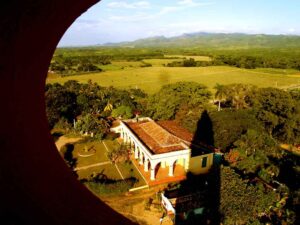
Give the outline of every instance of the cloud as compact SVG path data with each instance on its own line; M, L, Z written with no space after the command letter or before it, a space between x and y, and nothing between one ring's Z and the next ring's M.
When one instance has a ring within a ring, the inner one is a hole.
M189 8L196 7L207 6L215 4L214 2L196 2L193 0L181 0L177 2L177 5L173 6L167 6L163 7L157 15L158 16L164 15L169 13L173 13L179 11L185 10Z
M216 4L213 2L200 2L192 0L180 0L176 3L179 5L186 8L189 7L196 7L209 5Z
M109 20L117 22L137 22L152 19L153 17L152 15L143 13L135 13L137 14L127 15L113 15L108 17Z
M296 31L296 29L295 28L292 28L288 29L288 32L291 33L295 33Z
M115 1L115 2L108 3L107 6L107 7L111 8L115 8L132 9L143 9L150 8L150 3L147 1L138 1L133 3L129 3L122 1L123 2L119 1Z

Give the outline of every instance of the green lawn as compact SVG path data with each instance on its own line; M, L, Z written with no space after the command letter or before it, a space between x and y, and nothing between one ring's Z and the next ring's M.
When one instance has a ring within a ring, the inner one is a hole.
M108 165L105 165L94 167L87 169L77 171L77 173L79 177L79 179L88 178L94 173L99 174L99 173L104 175L109 179L116 180L120 180L122 179L115 166L116 165L110 164L106 164Z
M146 183L143 178L137 170L133 164L133 163L124 162L122 163L118 163L117 165L125 179L127 178L134 177L138 179L138 181L134 186L134 187L138 187L141 186L146 185Z
M127 67L122 70L115 70L98 73L94 73L83 75L71 76L60 78L47 79L47 83L56 83L54 82L62 83L72 79L81 82L86 82L91 79L93 82L97 82L101 86L112 86L120 88L133 88L137 87L142 89L149 93L153 93L159 90L160 87L165 84L181 81L193 81L201 83L207 86L212 90L216 83L222 84L241 83L252 84L261 87L286 87L300 83L299 71L292 70L264 69L249 70L245 69L241 69L234 67L223 66L201 67L170 67L155 66L151 67L142 68L138 67Z
M87 166L89 165L107 161L109 161L109 160L106 155L106 151L107 152L102 142L98 141L92 141L94 142L79 143L74 145L73 157L77 158L77 167ZM91 156L85 157L78 156L78 153L84 150L85 147L90 148L92 148L96 150L95 154Z
M92 142L78 143L74 145L73 155L77 160L77 167L87 166L98 163L105 162L109 161L106 155L107 150L102 142L98 141L94 141ZM100 173L106 175L110 179L117 180L121 180L122 178L117 169L115 165L111 164L106 164L104 165L91 167L91 168L79 170L77 173L80 179L88 178L94 173L98 174ZM147 185L137 170L132 163L128 162L117 163L117 165L122 175L125 179L128 178L134 177L138 179L138 182L133 186L136 187ZM78 156L78 152L86 147L89 148L93 147L97 151L94 155L87 157L82 157ZM109 150L113 148L118 145L117 141L109 140L104 141Z

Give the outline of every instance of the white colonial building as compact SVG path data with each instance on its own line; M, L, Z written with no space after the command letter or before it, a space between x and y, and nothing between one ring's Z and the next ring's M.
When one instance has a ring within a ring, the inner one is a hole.
M190 170L191 151L190 142L174 135L165 128L149 118L138 118L140 119L135 119L119 121L117 125L110 129L114 132L119 133L121 138L124 142L129 144L132 150L132 154L134 154L134 158L138 160L140 165L143 165L144 172L150 172L150 180L155 180L156 176L156 169L159 164L161 168L168 168L168 176L170 177L174 176L174 166L177 165L183 167L186 172ZM198 158L200 169L204 159L206 168L210 167L212 163L212 154L202 155L200 160Z

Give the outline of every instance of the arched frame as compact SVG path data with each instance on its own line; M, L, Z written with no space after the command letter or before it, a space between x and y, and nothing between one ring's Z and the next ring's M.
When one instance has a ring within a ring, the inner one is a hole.
M45 109L44 88L49 64L58 43L64 33L77 17L99 0L10 0L0 2L0 96L1 108L0 113L1 117L0 142L0 221L9 224L41 224L45 225L50 224L90 225L103 224L133 224L129 220L113 210L99 200L81 184L74 177L58 154L49 132Z

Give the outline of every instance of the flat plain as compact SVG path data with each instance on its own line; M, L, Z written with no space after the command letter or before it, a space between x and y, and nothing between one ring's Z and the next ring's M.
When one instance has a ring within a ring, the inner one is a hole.
M236 83L251 84L260 87L269 87L288 88L288 87L300 85L300 71L289 69L258 68L256 69L241 69L236 67L224 66L194 67L167 67L163 64L182 59L166 58L164 59L148 59L141 61L113 61L110 65L100 66L104 72L82 74L62 77L58 75L52 75L48 76L47 83L53 83L57 82L62 84L69 80L76 80L82 83L86 83L89 79L97 83L101 86L113 86L119 88L140 88L150 94L151 94L159 90L162 85L182 81L194 81L206 85L209 89L213 91L213 87L217 84L229 84ZM143 63L150 63L152 67L143 67ZM183 57L179 55L173 55L173 57ZM172 55L167 56L171 57Z

